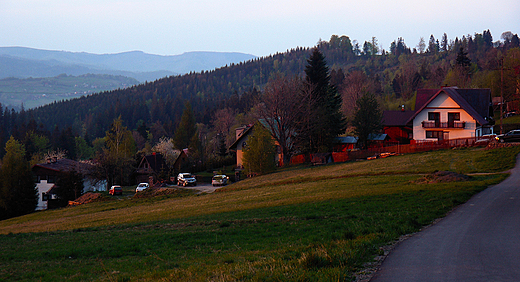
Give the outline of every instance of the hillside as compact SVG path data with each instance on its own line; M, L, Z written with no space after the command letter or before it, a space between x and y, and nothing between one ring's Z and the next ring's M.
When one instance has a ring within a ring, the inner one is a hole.
M63 74L55 77L21 79L12 77L8 78L0 79L0 102L4 107L13 108L17 110L23 105L25 109L34 108L57 101L66 100L83 96L87 96L99 92L126 88L138 84L137 80L128 77L96 74L90 74L75 76L71 76Z
M255 56L241 53L197 52L190 52L179 55L165 56L149 54L139 51L134 51L115 54L96 54L60 51L43 50L20 47L0 47L0 78L13 77L19 78L38 77L52 77L62 74L77 76L87 74L103 74L129 76L142 82L155 80L166 76L210 70L233 63L237 63L255 58Z
M371 161L355 162L317 167L301 167L242 181L223 188L221 192L198 195L182 189L175 194L153 198L129 198L121 197L74 207L36 213L0 222L0 239L5 243L0 245L0 279L29 280L130 280L187 279L194 281L220 280L225 281L305 280L310 279L314 281L351 280L364 264L383 254L384 246L402 235L412 233L447 213L454 207L468 200L472 195L505 178L505 174L499 173L514 166L520 146L492 150L476 149L450 150L409 155ZM465 174L480 173L463 182L428 183L424 181L430 173L437 170L450 170ZM131 188L124 193L131 194Z

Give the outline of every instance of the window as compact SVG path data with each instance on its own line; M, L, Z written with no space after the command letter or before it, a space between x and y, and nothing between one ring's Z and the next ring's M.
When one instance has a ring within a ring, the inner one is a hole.
M435 121L439 121L440 119L440 113L436 112L428 112L428 120Z
M443 135L443 131L426 131L426 138L431 138L442 139Z
M451 121L460 121L460 113L448 113L448 120Z
M460 113L448 113L448 127L452 128L456 127L460 127L461 123L456 123L456 121L460 121Z
M440 113L436 112L428 112L428 119L429 121L433 121L434 122L427 127L433 128L431 127L439 128L440 126Z

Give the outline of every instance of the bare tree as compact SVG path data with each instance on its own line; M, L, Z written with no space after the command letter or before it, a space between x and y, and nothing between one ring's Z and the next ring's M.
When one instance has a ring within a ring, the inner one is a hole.
M306 94L310 94L309 91L305 91L305 82L296 77L288 79L279 76L269 82L266 86L262 97L262 101L258 108L258 114L262 124L270 131L274 138L278 141L284 164L288 164L296 149L295 143L296 141L296 135L299 130L298 126L305 120L304 116L308 116L312 112L305 111L309 104L308 98Z
M215 113L213 121L212 121L214 129L217 134L221 134L226 142L225 146L229 147L235 140L235 135L230 132L232 127L235 123L235 119L236 113L233 109L229 108L218 109Z
M417 46L417 48L420 54L424 53L425 49L426 49L426 45L425 41L423 37L420 37L420 40Z
M344 116L348 118L352 118L354 114L356 106L356 101L361 98L363 94L369 90L369 82L368 78L364 72L360 71L352 71L346 75L343 85L341 88L341 93L343 103L341 109Z

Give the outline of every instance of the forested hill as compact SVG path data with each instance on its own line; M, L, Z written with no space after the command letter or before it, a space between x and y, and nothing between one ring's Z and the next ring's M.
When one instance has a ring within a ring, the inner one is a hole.
M302 75L312 49L299 47L285 52L209 71L168 77L129 88L100 93L67 101L58 102L27 111L16 113L6 109L1 117L2 123L1 137L2 145L11 134L21 141L28 130L36 130L41 133L56 136L66 130L76 136L82 136L89 140L103 136L115 117L121 116L124 123L131 131L143 127L155 130L154 139L160 135L171 136L180 120L186 101L190 102L194 110L196 121L210 126L215 110L220 108L229 107L237 113L246 113L253 106L255 98L270 78L278 74L287 75ZM387 50L381 50L376 38L362 44L357 43L346 36L332 36L330 40L319 42L317 46L325 56L331 71L331 81L338 87L348 111L348 101L353 100L360 91L368 91L376 94L385 109L403 103L411 104L417 88L435 88L447 84L462 87L492 87L493 93L498 94L500 60L510 68L520 64L518 57L520 43L517 34L503 33L500 40L493 41L490 31L485 31L481 34L469 35L449 40L446 34L439 40L432 36L413 47L407 46L402 38L395 40ZM506 85L506 91L515 92Z

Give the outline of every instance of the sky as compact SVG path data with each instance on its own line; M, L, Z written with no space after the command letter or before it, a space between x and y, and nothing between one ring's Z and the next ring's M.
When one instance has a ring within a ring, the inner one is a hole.
M382 49L389 50L390 43L401 36L410 48L416 47L422 36L427 43L431 35L440 40L445 32L451 39L490 30L494 41L500 40L501 34L506 31L520 34L520 0L440 0L432 1L410 0L384 0L362 1L340 0L268 0L260 1L226 0L215 1L201 0L0 0L0 47L17 46L41 49L104 54L139 50L150 54L167 55L176 55L192 51L238 52L261 56L266 56L298 47L314 47L320 39L328 41L332 35L346 35L352 40L357 40L361 45L375 36Z

